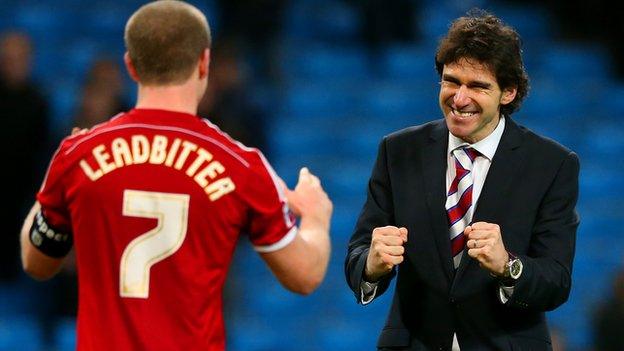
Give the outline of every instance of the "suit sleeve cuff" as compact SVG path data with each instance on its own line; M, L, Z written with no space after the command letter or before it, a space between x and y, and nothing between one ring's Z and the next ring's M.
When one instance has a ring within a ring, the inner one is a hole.
M366 305L373 301L376 295L378 286L378 283L376 282L373 283L362 280L361 284L360 285L360 302L362 305Z
M502 304L506 304L508 302L512 295L514 290L514 287L504 286L500 285L502 286L499 286L499 300L500 300Z

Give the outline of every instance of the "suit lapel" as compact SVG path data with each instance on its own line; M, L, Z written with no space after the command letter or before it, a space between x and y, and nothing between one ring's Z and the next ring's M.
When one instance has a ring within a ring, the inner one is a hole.
M450 240L448 232L448 220L446 214L445 204L446 198L446 176L447 162L448 132L445 122L441 121L432 131L429 140L428 147L421 150L423 163L421 166L424 171L424 177L426 193L426 199L428 207L430 213L431 223L435 241L445 273L450 284L452 279L454 270L451 256L451 251Z
M508 193L509 189L512 185L515 178L520 176L520 169L524 160L523 155L518 148L522 141L522 134L520 128L507 116L505 129L489 170L474 213L472 222L477 222L482 221L496 223L501 216L500 212L504 207L504 202L509 200L503 194ZM466 270L475 260L469 257L465 249L453 283L453 289Z

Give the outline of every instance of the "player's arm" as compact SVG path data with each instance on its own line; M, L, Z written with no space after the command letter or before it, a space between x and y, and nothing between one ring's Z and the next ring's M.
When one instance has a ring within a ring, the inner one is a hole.
M261 253L262 257L283 286L294 292L307 295L313 292L320 284L324 278L328 265L330 253L330 247L329 228L333 205L322 187L318 178L304 168L300 172L298 184L293 191L285 189L289 205L294 213L301 218L298 234L288 245L279 250L267 253Z
M46 235L49 229L48 225L41 213L41 205L36 201L25 220L20 234L22 266L25 272L36 280L45 280L54 276L61 268L64 258L64 254L59 257L52 256L58 256L64 252L67 253L71 247L71 240L69 243L56 240L59 233L54 233L54 237L50 238Z

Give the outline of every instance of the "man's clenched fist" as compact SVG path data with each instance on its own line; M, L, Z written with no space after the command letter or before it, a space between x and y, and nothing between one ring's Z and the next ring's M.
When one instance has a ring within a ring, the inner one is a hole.
M403 260L404 249L403 245L407 240L407 236L408 232L406 228L402 227L387 226L373 229L372 238L366 264L365 272L365 280L371 282L376 282L384 275L390 272L394 266L400 264Z
M482 267L487 270L496 275L502 275L505 269L506 264L509 260L509 256L503 243L500 227L496 224L484 222L477 222L465 228L464 233L466 235L468 252L469 256L477 260Z

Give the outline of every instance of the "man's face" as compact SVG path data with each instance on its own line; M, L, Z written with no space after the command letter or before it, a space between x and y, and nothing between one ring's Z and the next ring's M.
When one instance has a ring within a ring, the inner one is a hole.
M477 61L462 59L457 62L445 65L443 69L439 99L440 106L445 118L449 131L457 137L471 144L483 139L491 133L496 127L500 117L500 106L512 102L516 94L516 88L501 90L493 73L489 68Z
M13 33L2 38L0 42L0 74L9 85L21 85L27 82L30 74L31 46L29 39L25 35L21 34Z

